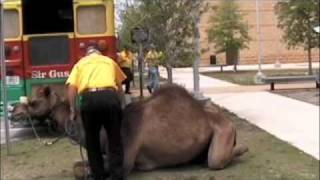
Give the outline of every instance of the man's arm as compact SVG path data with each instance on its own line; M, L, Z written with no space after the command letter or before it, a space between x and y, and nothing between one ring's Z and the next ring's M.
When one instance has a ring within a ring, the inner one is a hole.
M73 85L69 84L68 87L68 100L70 107L70 120L74 120L76 115L76 103L77 91L77 87Z
M123 92L122 84L121 83L117 83L117 90L119 94L122 94Z

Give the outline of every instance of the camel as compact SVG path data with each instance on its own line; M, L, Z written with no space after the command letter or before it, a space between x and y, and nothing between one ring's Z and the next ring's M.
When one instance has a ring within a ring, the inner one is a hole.
M130 104L124 108L123 112L122 127L121 132L123 140L124 154L124 168L127 175L132 169L136 169L146 171L188 163L196 159L205 153L208 167L213 170L223 169L235 158L243 154L249 150L245 145L238 145L236 139L236 129L232 122L226 118L223 113L218 107L211 103L202 103L198 101L185 89L177 85L166 85L157 90L148 98L144 100ZM20 118L25 115L32 116L32 112L37 112L37 116L41 115L41 112L46 115L53 121L58 124L58 129L65 131L65 123L68 122L69 114L69 107L67 101L57 101L53 91L49 87L45 87L42 95L37 96L29 105L17 106L12 113L13 117L18 114ZM107 149L107 135L102 128L101 145L101 150ZM31 104L48 104L47 108L41 107L41 110L34 110ZM77 122L81 125L81 117L77 116ZM83 139L83 132L77 133ZM79 131L83 131L80 127Z

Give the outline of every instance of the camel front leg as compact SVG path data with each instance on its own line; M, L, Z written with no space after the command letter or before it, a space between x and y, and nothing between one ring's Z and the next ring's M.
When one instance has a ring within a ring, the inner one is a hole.
M210 169L214 169L215 170L219 169L223 169L232 159L234 155L235 135L236 137L235 127L231 126L227 128L222 128L216 131L215 132L212 138L208 154L208 165Z
M130 172L134 167L136 159L140 149L141 145L141 141L140 141L137 139L135 139L135 141L132 140L128 142L124 143L124 162L123 164L124 168L124 172L126 176L128 176Z

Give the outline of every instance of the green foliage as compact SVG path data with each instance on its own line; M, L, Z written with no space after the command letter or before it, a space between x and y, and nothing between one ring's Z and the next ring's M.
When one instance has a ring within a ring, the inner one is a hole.
M153 43L156 47L156 51L163 51L165 59L164 58L161 65L170 66L191 65L190 61L193 62L194 46L194 27L193 14L194 10L202 1L198 1L178 0L174 1L168 0L135 0L135 3L131 6L124 9L121 13L121 17L122 25L120 29L119 34L121 41L121 46L126 45L133 46L130 41L130 33L131 29L138 26L143 27L148 29L150 34L150 43Z
M319 26L319 19L320 15L319 10L320 7L319 0L289 0L285 1L278 2L275 8L276 13L278 17L279 24L277 25L284 30L284 34L283 39L287 42L288 48L291 48L299 46L303 47L307 50L315 47L319 47L319 34L313 31L313 27Z
M129 47L135 51L139 50L138 49L131 41L131 36L130 32L133 28L138 26L144 23L144 19L145 19L143 14L139 7L135 6L127 6L124 10L120 12L120 18L122 22L121 26L118 33L118 38L120 42L119 47L121 49L126 46Z
M243 18L243 14L239 11L239 8L236 3L232 0L224 0L216 9L212 9L216 12L212 15L211 20L211 26L208 33L209 42L214 42L216 51L216 53L220 53L225 52L229 49L239 49L248 48L248 43L251 39L248 33L248 25L244 22Z

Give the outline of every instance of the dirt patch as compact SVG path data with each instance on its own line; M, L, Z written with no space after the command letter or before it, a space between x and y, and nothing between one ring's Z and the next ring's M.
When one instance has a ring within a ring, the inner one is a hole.
M319 106L319 103L320 93L319 89L292 89L288 90L280 90L270 91L276 94L282 95L288 97L305 102L313 104Z
M228 112L225 110L226 115L234 122L238 130L238 143L248 145L250 151L246 154L233 162L230 166L223 170L217 171L212 171L208 170L205 163L201 165L190 165L164 169L150 172L134 172L130 175L129 180L314 180L319 179L319 161L304 153L285 142L279 140L273 136ZM36 140L28 140L14 143L12 147L13 155L9 156L5 154L4 147L1 147L1 166L3 179L16 180L70 180L74 179L72 173L73 164L81 159L78 146L73 146L67 139L63 139L52 146L40 146Z

